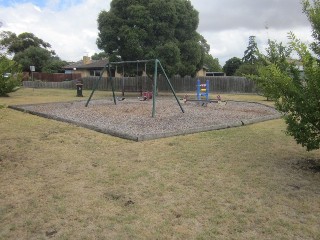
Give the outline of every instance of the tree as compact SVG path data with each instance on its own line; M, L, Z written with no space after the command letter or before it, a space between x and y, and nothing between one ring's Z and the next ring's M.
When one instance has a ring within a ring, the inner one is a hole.
M14 61L7 58L4 54L0 54L0 96L7 96L7 94L16 90L19 88L21 81L21 72L18 64Z
M312 27L312 35L315 41L311 44L311 48L316 55L317 53L318 58L320 58L320 1L318 0L313 0L313 4L308 1L310 0L304 0L302 1L303 7L303 11L307 16Z
M62 68L68 64L67 62L62 60L57 56L53 57L50 57L49 59L42 68L42 72L51 73L64 73L64 70Z
M255 36L250 36L249 39L249 43L247 48L245 52L244 51L244 56L242 60L245 63L254 64L258 62L259 56L259 50L257 46L257 44L255 40Z
M30 71L29 68L31 66L35 66L36 70L37 71L41 72L51 57L51 56L50 52L45 49L33 46L28 48L21 52L16 53L13 59L21 65L23 71Z
M305 76L303 79L298 73L297 68L291 66L285 70L281 69L278 64L272 63L259 69L259 76L252 77L260 86L264 86L265 90L275 99L276 107L278 110L284 113L284 117L287 124L287 133L293 136L298 143L307 148L308 151L320 148L320 80L320 67L316 59L312 55L305 44L300 42L293 34L290 34L290 46L293 50L300 58L304 71Z
M96 53L93 55L91 57L92 60L100 60L108 58L108 54L107 54L104 52L99 52L101 53Z
M53 50L50 50L51 46L50 44L37 37L32 33L22 33L17 36L14 32L4 31L0 33L0 46L4 49L6 49L7 53L14 55L13 59L22 66L22 71L29 71L29 66L35 66L37 72L46 72L53 73L61 71L61 68L66 65L66 62L61 60L55 53Z
M222 72L222 68L220 64L219 65L219 61L218 58L213 58L213 56L207 53L206 53L204 57L204 64L207 68L208 66L208 71L211 72Z
M234 57L226 61L225 65L223 66L223 70L226 74L228 76L233 76L238 68L242 65L242 62L240 58Z
M287 70L290 64L289 65L288 59L289 59L292 52L292 50L290 47L284 46L281 42L279 43L276 41L268 39L268 46L266 49L266 53L265 59L269 62L277 65L280 69L280 70L285 71Z
M260 67L256 64L244 63L242 64L241 64L239 68L238 68L234 74L236 76L240 76L253 75L257 75L258 73L258 67Z
M260 64L256 67L256 71L248 74L259 75L261 71L265 74L264 70L260 68L267 65L274 64L281 72L286 72L290 75L295 76L299 79L299 72L295 65L297 61L293 61L289 62L292 50L290 46L284 46L283 44L273 40L268 40L268 46L266 49L266 55L260 54ZM267 99L275 99L279 96L274 95L274 85L273 81L267 81L267 78L260 82L258 77L255 81L258 88L263 94ZM255 67L257 65L250 65Z
M8 31L2 31L0 35L0 45L7 49L8 54L15 54L23 51L30 47L34 47L46 49L52 48L50 44L37 37L32 33L27 33L27 32L19 34L18 37L15 33ZM54 51L52 51L52 54L55 55Z
M97 46L106 52L112 61L121 61L144 59L151 59L158 58L163 64L168 74L193 75L202 67L206 45L201 35L196 31L198 26L199 20L198 13L188 0L137 0L133 1L123 0L111 0L110 11L103 11L99 14L98 21L98 27L99 33L97 41Z

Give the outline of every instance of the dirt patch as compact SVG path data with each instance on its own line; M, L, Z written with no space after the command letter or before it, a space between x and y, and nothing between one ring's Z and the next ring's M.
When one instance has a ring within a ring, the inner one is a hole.
M320 173L320 159L303 159L299 160L294 163L293 164L293 168L300 170L309 171L315 173Z
M127 139L138 141L147 140L178 135L182 135L205 131L241 126L253 123L272 119L279 118L280 114L272 107L261 104L249 102L236 102L232 101L222 104L216 103L210 103L204 106L198 102L188 102L182 105L185 112L183 113L174 99L165 98L156 101L156 117L152 119L152 101L140 101L137 99L127 99L120 101L115 106L111 99L91 101L88 107L85 107L85 101L28 105L10 106L11 108L27 112L44 117L71 123L97 131Z

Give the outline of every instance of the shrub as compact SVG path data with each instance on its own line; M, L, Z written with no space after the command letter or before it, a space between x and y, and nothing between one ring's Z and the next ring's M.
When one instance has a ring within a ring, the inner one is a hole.
M19 89L20 83L21 85L22 76L19 65L14 61L9 59L5 56L4 55L0 55L0 96L8 96L7 94L11 92L13 92Z

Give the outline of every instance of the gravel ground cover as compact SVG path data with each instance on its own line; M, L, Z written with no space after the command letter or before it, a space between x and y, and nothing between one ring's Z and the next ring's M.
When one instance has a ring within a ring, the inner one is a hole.
M205 106L200 102L192 102L182 103L185 113L183 113L174 98L158 98L156 102L156 116L152 119L152 101L140 101L137 99L127 99L120 101L115 106L111 99L99 100L92 100L86 108L85 105L86 101L38 104L32 105L22 105L10 106L11 108L48 118L71 123L97 131L119 137L137 141L148 140L165 137L188 134L199 132L240 126L244 125L278 118L281 116L274 108L258 103L230 101L218 103L216 102L209 103Z

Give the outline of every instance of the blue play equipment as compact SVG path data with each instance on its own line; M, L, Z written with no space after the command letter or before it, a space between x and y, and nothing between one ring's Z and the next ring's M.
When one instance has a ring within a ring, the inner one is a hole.
M198 78L197 83L197 100L203 100L200 98L205 97L206 102L207 101L209 101L209 79L208 81L207 79L205 84L201 84L201 82Z

